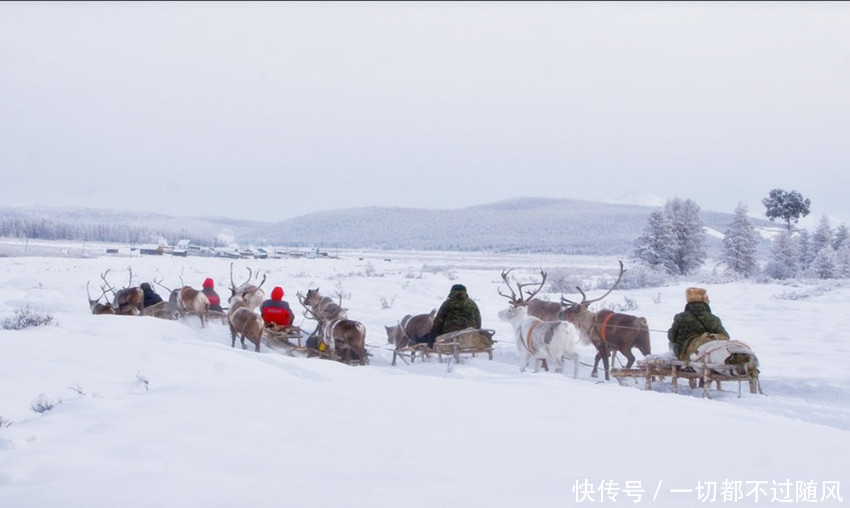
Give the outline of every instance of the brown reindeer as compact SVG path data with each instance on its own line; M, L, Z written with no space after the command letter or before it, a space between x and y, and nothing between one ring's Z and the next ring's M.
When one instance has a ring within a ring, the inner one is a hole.
M306 296L297 293L298 300L310 315L305 316L317 321L317 327L311 335L318 335L322 322L326 321L347 319L346 311L341 306L341 299L339 304L335 303L330 297L322 296L319 292L319 288L308 290Z
M106 270L101 276L108 290L113 293L113 300L112 305L116 314L123 315L141 315L143 307L144 298L144 294L140 287L132 287L132 279L133 275L131 267L128 267L129 273L129 281L128 286L117 291L107 281L106 276L111 269Z
M235 342L238 334L243 350L245 347L245 337L254 344L256 352L260 353L260 344L264 329L264 322L262 318L247 306L241 298L236 297L231 299L230 306L228 313L228 319L232 340L232 347L235 347Z
M403 348L415 343L431 330L436 312L435 308L429 314L407 315L396 325L392 326L385 326L389 344L394 344L396 349Z
M210 304L206 295L202 292L185 285L178 289L171 290L156 280L154 282L165 289L169 292L169 297L166 309L174 315L178 315L193 314L198 316L202 327L204 327L209 318L209 312ZM182 285L183 280L181 275L180 280Z
M170 295L169 301L170 303L173 296L176 299L177 307L181 313L188 314L194 314L198 316L201 322L201 326L204 327L209 318L209 313L210 303L206 295L202 292L188 286L183 286L181 289L177 290Z
M365 347L365 340L366 330L364 325L360 322L347 319L345 309L328 297L322 296L317 289L309 289L306 296L297 293L297 298L305 309L305 316L318 322L317 329L310 335L324 343L333 359L340 359L346 363L351 363L354 354L359 364L364 365L368 363L368 357Z
M418 339L429 333L433 325L434 318L436 314L436 309L433 309L429 314L407 315L397 324L389 327L385 326L389 344L394 344L396 352L402 349L418 342ZM397 354L394 353L392 365L396 363Z
M576 303L561 296L561 303L566 306L561 313L561 318L576 325L584 343L592 343L597 350L591 377L597 377L598 362L602 360L605 373L605 379L609 381L609 354L620 351L627 359L626 368L630 368L636 360L630 349L637 347L645 357L651 350L648 326L645 318L615 312L607 309L592 313L588 308L590 304L600 301L613 291L620 282L625 271L622 261L620 261L618 278L612 287L599 298L588 300L582 288L576 287L582 296L581 302Z
M101 287L102 293L97 299L93 300L91 297L89 289L90 281L87 281L87 293L89 305L92 312L92 314L98 315L111 314L115 314L115 310L111 305L107 304L100 303L100 299L103 298L108 290Z
M339 360L350 365L354 360L361 365L368 365L368 356L365 345L366 331L364 324L353 320L344 319L324 321L320 322L320 339L325 345L332 359Z
M554 321L561 320L560 316L562 308L562 304L557 302L552 302L534 298L526 304L528 315L535 317L544 321Z
M265 273L259 285L249 283L254 275L252 269L245 267L249 272L249 278L238 287L235 283L233 277L233 263L231 263L230 268L231 295L228 302L232 304L232 301L237 298L242 300L244 305L252 311L260 306L265 299L265 292L261 287L266 280L267 276Z

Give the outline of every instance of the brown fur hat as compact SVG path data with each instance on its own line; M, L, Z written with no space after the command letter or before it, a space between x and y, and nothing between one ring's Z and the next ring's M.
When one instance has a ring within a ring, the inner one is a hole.
M687 303L691 303L700 302L709 303L709 298L705 289L694 287L690 287L686 289L686 297Z

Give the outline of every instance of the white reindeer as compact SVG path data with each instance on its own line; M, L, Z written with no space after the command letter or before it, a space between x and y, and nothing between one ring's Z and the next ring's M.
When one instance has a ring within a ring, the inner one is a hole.
M508 298L511 306L499 312L499 318L510 323L514 329L516 338L517 349L520 356L520 371L524 372L533 357L535 361L534 371L538 372L538 359L546 361L547 365L553 366L554 371L564 373L564 358L570 358L574 363L574 369L573 378L577 377L579 356L574 350L578 337L578 333L574 325L565 321L543 321L535 317L528 315L527 304L542 288L546 278L546 273L541 271L543 278L540 283L532 283L538 287L533 291L527 291L527 298L522 295L522 288L531 284L518 284L519 297L511 288L507 278L509 271L502 271L502 277L511 292L510 296L499 292L499 294Z

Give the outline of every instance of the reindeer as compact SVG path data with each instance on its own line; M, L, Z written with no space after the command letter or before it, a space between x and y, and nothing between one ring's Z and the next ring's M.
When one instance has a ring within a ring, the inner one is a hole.
M517 284L518 295L511 287L508 276L511 270L503 270L501 275L511 294L507 295L498 290L498 294L509 299L510 307L499 312L499 318L510 323L515 331L517 348L520 355L520 371L524 372L532 358L543 360L548 364L554 366L554 370L564 373L563 366L564 356L574 361L574 378L578 375L578 356L574 349L577 337L576 329L571 323L563 321L545 321L528 315L527 305L542 288L546 279L546 273L541 270L542 280L538 283ZM523 287L536 284L536 289L523 295ZM534 371L539 370L536 360Z
M341 306L341 299L339 304L335 303L330 297L322 296L319 292L319 288L314 289L308 289L306 296L302 295L301 293L297 293L297 297L300 303L305 307L306 311L313 315L318 322L315 331L310 335L317 335L323 321L338 320L347 319L346 311Z
M144 298L144 294L140 287L132 287L132 267L128 267L129 273L129 281L128 286L117 291L110 285L106 278L107 275L111 269L108 269L100 275L108 290L113 293L113 300L112 305L116 314L123 315L141 315L143 307Z
M100 299L104 297L104 296L108 290L101 287L102 293L97 299L93 300L91 299L90 290L89 292L90 280L87 283L87 293L89 305L92 312L92 314L98 315L111 314L115 314L115 310L111 305L107 304L100 303Z
M230 304L237 297L242 300L246 307L253 311L260 306L265 299L265 292L260 288L266 280L267 275L265 273L262 280L259 285L249 284L254 274L250 268L246 267L249 272L249 277L245 282L236 287L233 277L233 262L230 267L231 296L228 301Z
M433 325L436 309L433 309L429 314L407 315L396 325L389 327L385 326L388 338L388 344L395 344L395 350L392 365L395 365L397 354L399 350L417 343L418 339L429 333Z
M209 310L210 304L208 298L202 292L185 285L178 289L172 290L161 284L161 282L155 280L154 282L165 289L169 292L169 297L167 306L170 313L185 314L194 314L198 316L202 327L204 327L209 317ZM182 275L180 279L182 285L183 283Z
M255 352L260 352L260 344L263 334L265 326L263 319L250 308L240 296L233 296L230 300L230 307L228 313L228 319L232 340L232 347L235 347L235 342L238 334L243 350L245 347L245 337L255 345Z
M431 330L436 312L435 308L429 314L407 315L396 325L390 327L385 326L389 344L394 344L397 350L416 343L418 339L424 336Z
M588 300L583 290L576 286L582 297L581 302L576 303L561 296L561 302L565 307L561 313L561 318L576 325L585 344L593 344L597 350L591 377L597 377L598 363L602 360L605 373L605 379L609 381L609 354L619 351L627 358L626 368L630 368L636 360L630 349L637 347L644 356L650 354L651 348L648 326L645 318L619 313L606 309L595 312L588 310L589 305L603 299L615 289L620 282L625 271L622 261L619 261L619 275L613 286L599 298Z
M349 365L355 357L360 365L368 365L368 356L365 345L366 331L365 326L360 322L347 319L339 319L320 322L320 338L330 353L331 358L340 360Z
M316 330L310 335L321 340L330 351L331 358L338 358L341 351L344 363L350 363L353 355L357 355L357 359L361 365L368 364L368 359L365 344L366 327L360 322L347 319L345 309L328 297L322 296L317 289L309 289L305 297L299 292L296 297L305 309L305 316L318 322Z

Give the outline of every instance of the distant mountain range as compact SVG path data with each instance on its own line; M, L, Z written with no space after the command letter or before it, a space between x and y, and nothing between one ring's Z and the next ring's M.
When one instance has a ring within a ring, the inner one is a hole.
M520 252L547 252L573 254L623 255L630 252L635 238L642 233L654 206L595 202L571 199L519 198L483 205L448 210L378 207L353 208L312 213L273 223L239 220L220 217L176 217L153 213L83 208L29 207L0 208L0 219L12 217L49 220L53 222L87 224L120 224L140 227L159 232L168 232L167 238L181 232L190 233L194 237L205 237L257 246L267 245L316 248L348 248ZM716 249L733 216L729 213L702 211L702 217L709 229L708 244L710 249ZM766 220L751 219L757 228L775 231L779 226ZM630 200L647 201L647 197L629 196Z

